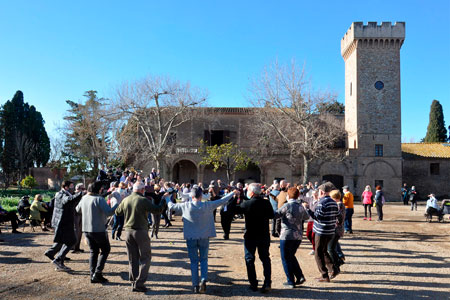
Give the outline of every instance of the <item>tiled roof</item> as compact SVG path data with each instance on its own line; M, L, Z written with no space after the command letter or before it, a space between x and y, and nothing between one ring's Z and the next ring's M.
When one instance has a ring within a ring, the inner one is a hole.
M402 143L401 147L403 154L409 154L417 156L432 158L450 158L450 143Z

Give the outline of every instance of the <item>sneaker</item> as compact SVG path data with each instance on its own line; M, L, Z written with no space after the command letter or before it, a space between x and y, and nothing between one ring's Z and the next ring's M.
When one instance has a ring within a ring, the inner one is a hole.
M199 286L194 286L193 288L193 292L194 294L198 294L199 292L199 288L200 290Z
M225 240L229 240L229 235L224 235L223 238Z
M17 234L22 234L22 232L20 232L15 229L14 230L13 228L12 233Z
M310 255L314 255L315 253L315 251L314 250L310 250L312 251L308 254Z
M262 288L260 290L261 293L267 293L271 291L271 285L265 284L263 284Z
M199 291L199 293L205 293L206 291L206 280L201 280Z
M250 290L254 292L258 291L258 289L257 285L250 285Z
M55 270L58 271L63 271L67 272L71 271L71 269L63 264L60 260L55 259L55 260L52 261L53 265L55 265Z
M369 218L369 221L372 221L372 218Z
M118 236L114 239L118 241L123 241L120 236Z
M367 220L366 216L365 218L364 216L363 220Z
M296 286L295 285L288 282L284 282L283 284L284 288L288 289L292 289Z
M305 277L301 276L303 277L300 277L300 278L296 280L295 285L299 285L303 284L306 280Z

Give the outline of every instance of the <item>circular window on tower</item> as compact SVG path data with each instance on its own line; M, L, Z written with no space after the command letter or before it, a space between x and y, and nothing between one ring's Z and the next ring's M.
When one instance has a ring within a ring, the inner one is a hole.
M376 86L374 87L378 90L380 90L384 88L384 83L381 81L377 81L374 86Z

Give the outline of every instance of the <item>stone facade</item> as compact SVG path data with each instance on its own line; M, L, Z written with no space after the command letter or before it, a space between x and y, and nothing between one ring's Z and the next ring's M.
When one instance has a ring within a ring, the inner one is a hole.
M310 180L314 181L331 180L338 188L347 184L358 199L365 186L369 185L373 188L378 184L382 185L388 201L399 201L402 178L422 189L422 183L414 179L418 172L423 176L430 163L430 159L402 158L401 135L400 50L405 38L405 22L398 22L393 25L389 22L384 22L379 25L375 22L369 22L366 26L361 22L354 22L341 40L341 53L345 62L345 119L337 117L338 121L344 122L347 133L347 157L341 162L328 162L314 161L310 167ZM254 142L251 128L254 124L251 108L203 108L204 113L200 116L176 129L176 145L172 154L168 156L165 176L179 182L208 182L213 179L226 179L224 170L213 173L211 168L200 165L201 158L198 152L199 140L204 139L208 133L211 138L219 133L229 141L239 145L241 149L250 151ZM301 172L303 167L301 163L293 166L289 161L288 155L282 153L260 160L258 165L247 171L235 174L233 180L248 181L258 181L270 185L274 179L286 179L291 182L302 182ZM423 183L423 191L437 191L440 186L448 186L440 189L444 192L449 189L449 159L441 161L444 176L431 176L427 173ZM144 170L149 171L154 164L150 163Z

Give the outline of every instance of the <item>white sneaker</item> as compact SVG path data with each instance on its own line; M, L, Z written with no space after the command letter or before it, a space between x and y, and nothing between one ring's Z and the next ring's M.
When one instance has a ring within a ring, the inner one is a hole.
M315 253L315 251L313 250L308 254L310 255L314 255Z

